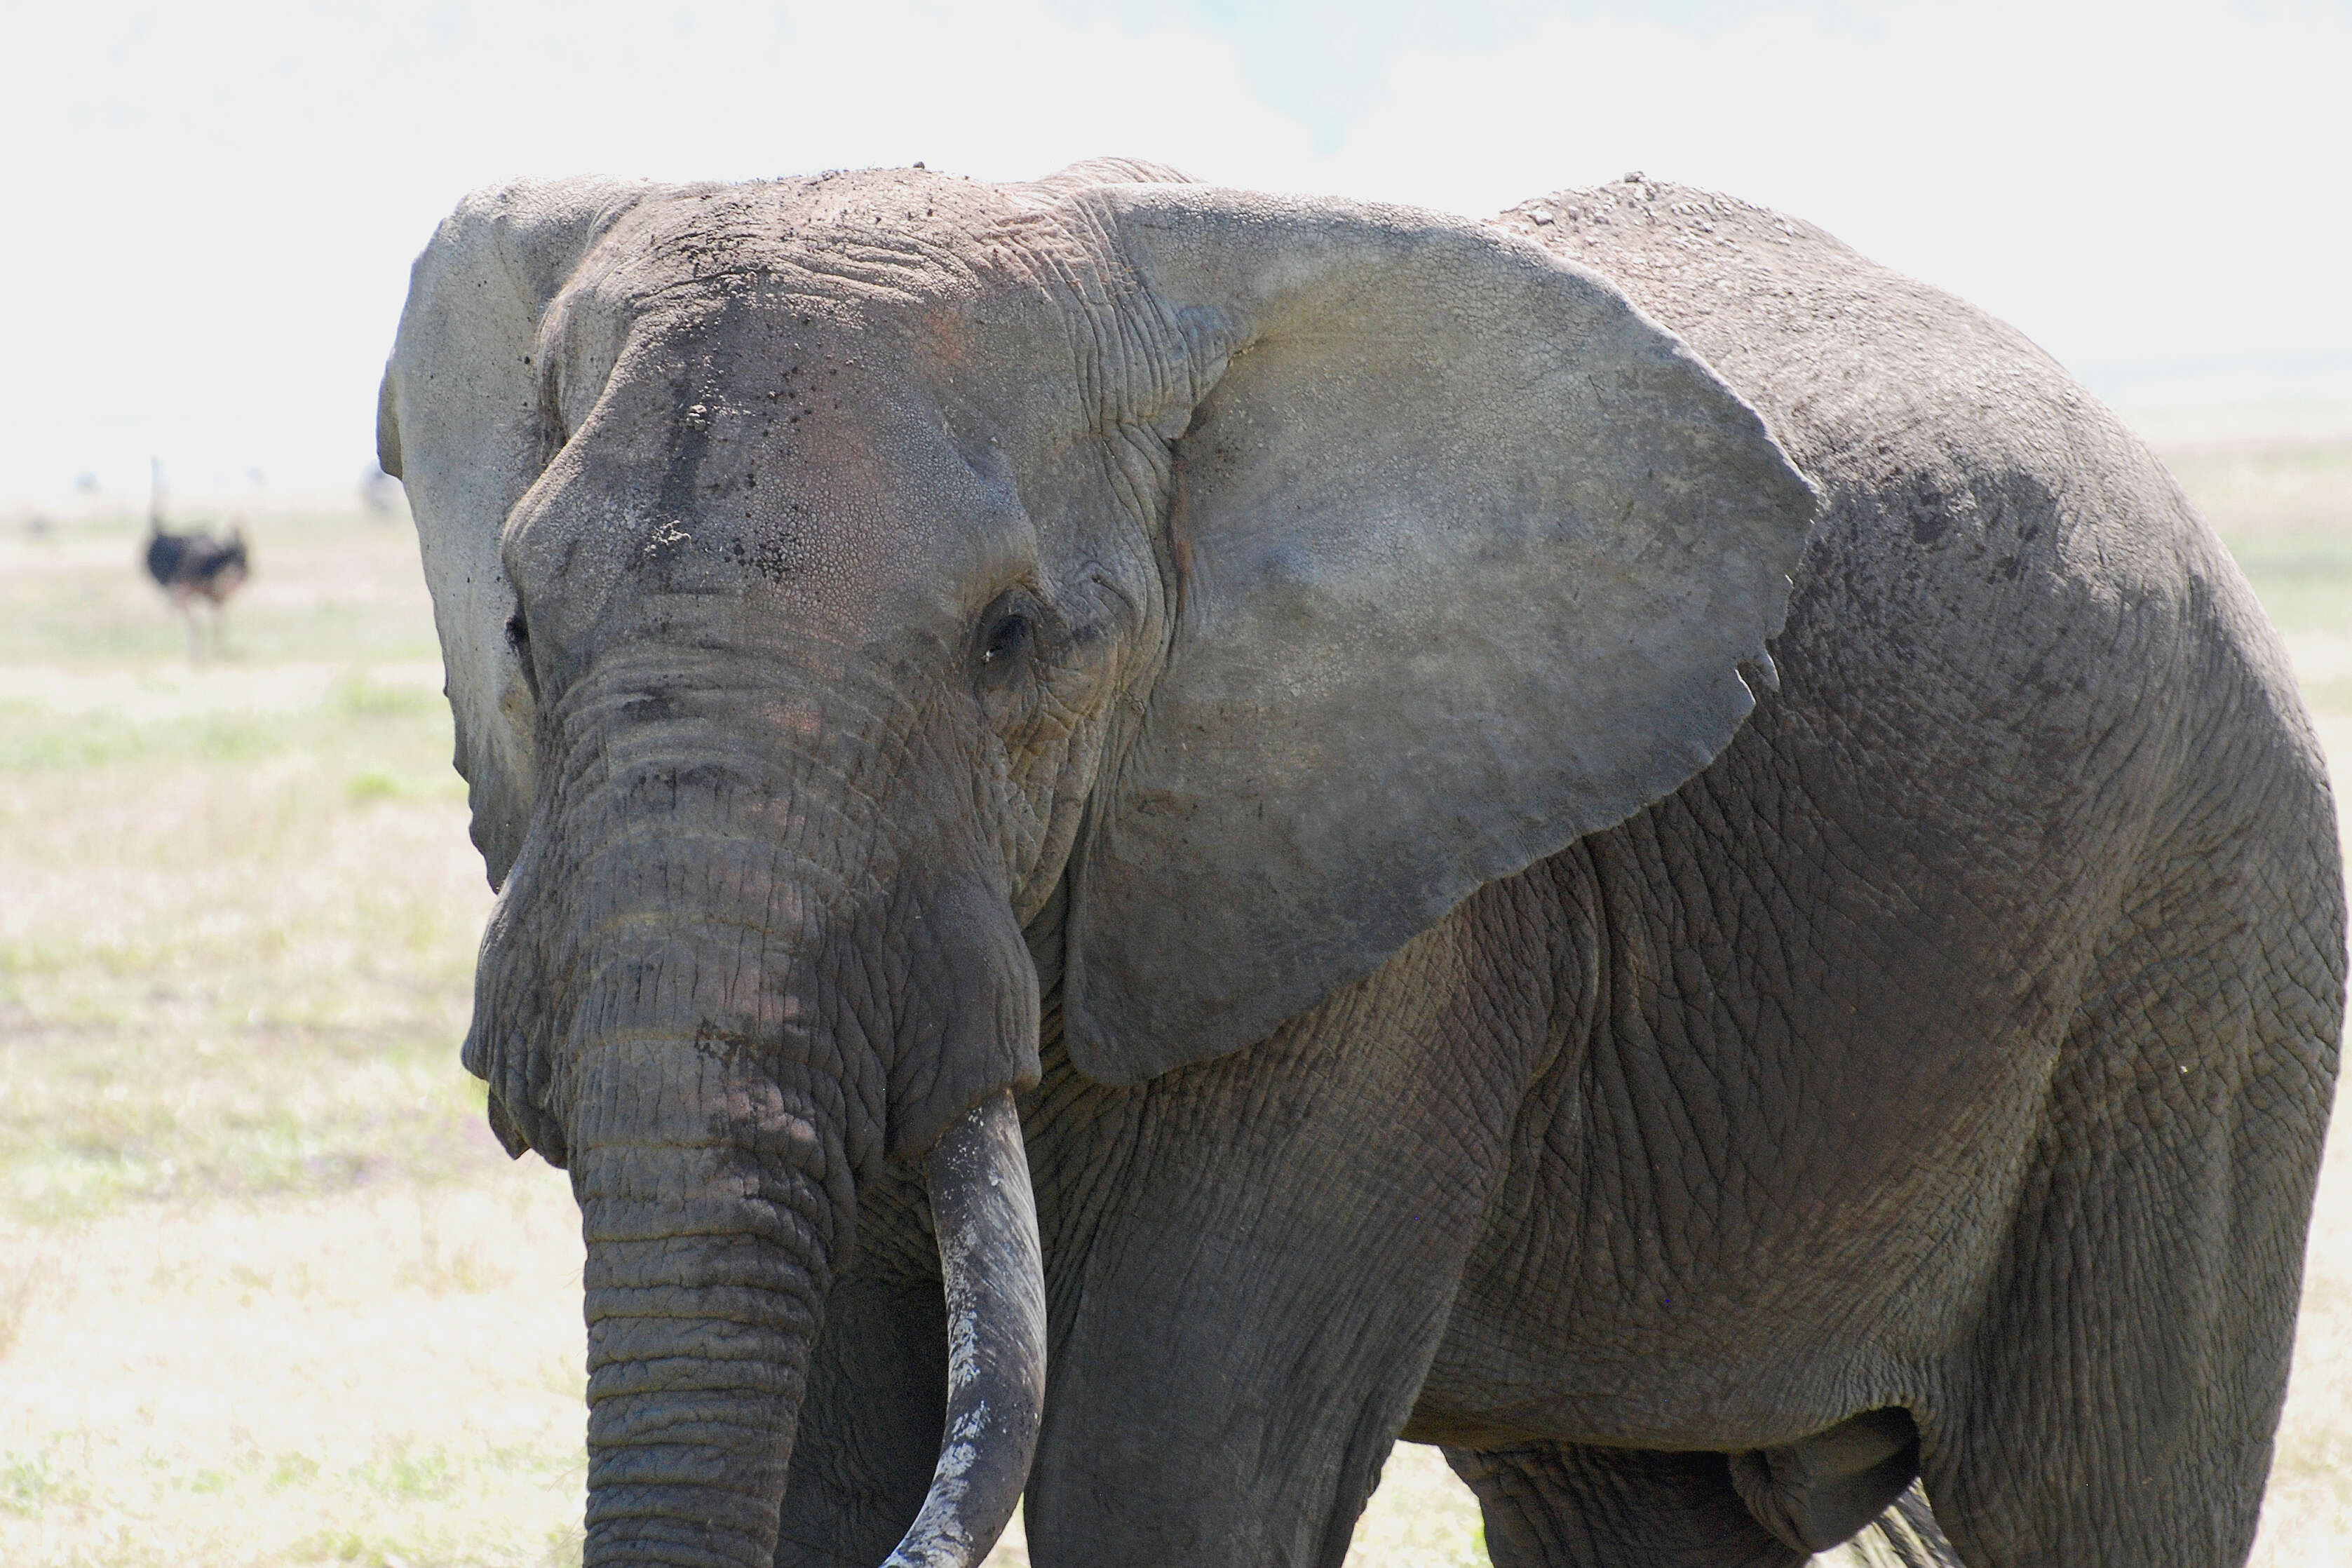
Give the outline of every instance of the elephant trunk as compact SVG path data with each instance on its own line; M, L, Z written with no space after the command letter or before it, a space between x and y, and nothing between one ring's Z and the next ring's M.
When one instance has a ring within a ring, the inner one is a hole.
M574 1161L589 1254L585 1277L591 1368L586 1563L768 1563L773 1559L784 1479L827 1273L816 1184L793 1175L752 1174L713 1146L642 1145L582 1148ZM947 1299L950 1362L946 1427L929 1494L888 1568L974 1568L1002 1533L1024 1487L1043 1413L1046 1321L1035 1213L1018 1117L1010 1092L997 1092L953 1122L925 1162Z
M924 1162L938 1232L950 1331L948 1421L929 1495L893 1563L971 1568L1002 1533L1024 1487L1042 1415L1045 1356L1042 1268L1024 1148L1007 1082L1034 1081L1035 983L1008 910L932 870L887 903L918 921L923 936L896 993L865 990L849 943L887 918L870 902L838 898L846 878L738 837L719 841L692 826L630 840L556 872L528 854L493 940L502 962L488 963L469 1058L488 1066L495 1096L566 1157L583 1218L590 1415L586 1564L770 1564L812 1350L856 1207L856 1173L884 1151ZM536 1016L549 1060L538 1070L519 1049ZM562 931L541 963L516 936ZM907 1037L923 1047L869 1048Z
M587 1246L584 1304L589 1333L589 1484L585 1563L768 1564L773 1559L780 1504L808 1357L830 1272L824 1226L811 1223L822 1197L804 1173L751 1170L724 1148L677 1142L574 1149L572 1172Z

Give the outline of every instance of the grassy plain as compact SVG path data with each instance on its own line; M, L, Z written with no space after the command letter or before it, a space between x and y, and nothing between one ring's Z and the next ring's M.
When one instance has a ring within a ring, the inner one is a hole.
M192 668L180 630L135 569L136 524L116 517L0 530L0 1559L25 1564L562 1564L577 1560L582 1428L577 1221L562 1178L532 1158L509 1165L481 1126L479 1090L455 1062L486 892L467 839L427 605L406 526L322 515L265 520L254 530L257 574L233 617L232 657ZM2168 460L2237 552L2279 623L2342 774L2352 775L2352 440L2166 431ZM2258 1563L2278 1568L2352 1562L2352 1134L2330 1154L2294 1384ZM1432 1450L1401 1447L1358 1535L1357 1568L1482 1563L1474 1506ZM1024 1561L1016 1531L999 1561Z

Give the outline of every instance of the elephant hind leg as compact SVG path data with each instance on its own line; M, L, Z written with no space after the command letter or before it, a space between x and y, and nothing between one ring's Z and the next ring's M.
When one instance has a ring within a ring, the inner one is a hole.
M1710 1453L1664 1453L1604 1448L1561 1443L1540 1443L1490 1450L1446 1449L1447 1459L1480 1500L1488 1552L1496 1568L1793 1568L1808 1555L1767 1531L1742 1500L1725 1455Z
M2291 1354L2305 1229L2330 1101L2341 1013L2341 903L2314 847L2266 831L2179 857L2126 913L2111 937L2061 1053L2010 1247L1952 1405L1924 1415L1926 1486L1956 1547L1979 1568L2040 1567L2238 1568L2254 1534ZM2277 889L2302 889L2290 914L2263 906Z

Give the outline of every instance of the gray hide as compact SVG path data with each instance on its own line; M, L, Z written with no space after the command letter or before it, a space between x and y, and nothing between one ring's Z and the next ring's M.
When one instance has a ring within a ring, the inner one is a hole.
M1072 1060L1096 1079L1126 1084L1245 1045L1375 966L1466 895L1664 795L1717 755L1753 703L1736 665L1765 665L1815 500L1751 408L1606 280L1477 226L1414 209L1284 199L1223 189L1127 186L1079 197L1182 340L1202 395L1177 445L1169 543L1180 593L1169 659L1074 863L1065 1007Z

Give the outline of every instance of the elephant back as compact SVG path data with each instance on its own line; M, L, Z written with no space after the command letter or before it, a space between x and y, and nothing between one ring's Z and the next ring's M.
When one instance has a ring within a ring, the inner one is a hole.
M2084 733L2124 731L2156 742L2137 756L2147 802L2210 786L2192 764L2242 707L2273 716L2268 742L2284 766L2325 795L2325 766L2283 646L2234 562L2146 445L2024 334L1974 306L1876 263L1817 227L1718 193L1632 177L1525 202L1494 220L1499 227L1606 274L1643 310L1683 337L1759 411L1824 500L1773 656L1820 700L1869 701L1892 724L1918 704L1906 754L1923 775L1955 767L2052 773L2096 767L2085 781L2107 790L2124 782L2081 743Z

